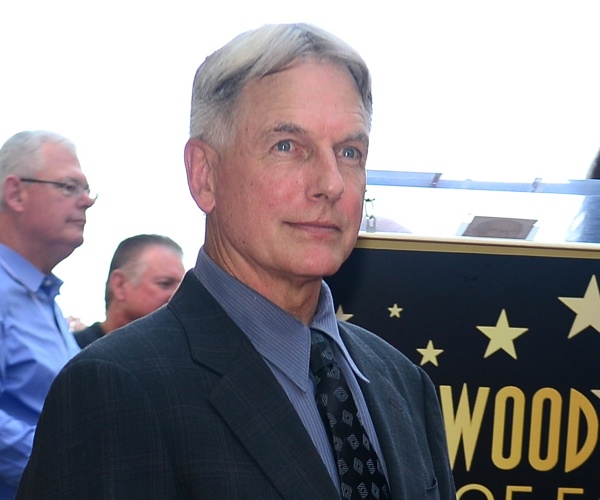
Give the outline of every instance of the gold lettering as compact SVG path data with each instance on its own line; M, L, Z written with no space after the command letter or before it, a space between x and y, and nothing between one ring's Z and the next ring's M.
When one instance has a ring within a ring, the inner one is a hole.
M490 390L490 387L480 387L477 392L474 406L472 414L469 405L467 384L464 383L456 412L454 410L454 404L450 386L440 386L440 399L447 436L451 465L454 468L460 442L462 438L465 455L466 470L469 471L471 466L478 437L481 429L481 425L486 404Z
M566 494L577 494L579 495L584 493L584 489L582 488L575 488L559 487L558 489L557 500L564 500Z
M525 401L524 393L516 387L512 386L508 386L501 389L496 395L494 417L492 440L492 461L499 469L508 470L515 468L521 460L524 429ZM510 446L507 457L504 456L503 449L507 417L506 414L508 399L513 400L512 427Z
M512 500L513 498L513 493L523 492L524 493L529 493L533 491L533 488L530 486L514 486L508 485L506 491L506 500Z
M477 484L469 484L462 487L457 491L457 500L461 499L463 494L471 491L475 491L482 492L487 500L494 500L492 492L488 489L482 485Z
M533 398L532 405L529 454L529 461L532 467L539 471L549 471L557 465L559 456L560 430L562 403L561 395L557 390L550 388L543 388L536 392ZM541 457L542 445L542 432L544 416L544 404L547 400L550 404L550 408L548 426L548 440L547 455L545 459Z
M581 393L574 389L571 389L568 419L568 430L566 448L565 472L570 472L582 465L587 460L594 450L598 440L598 416L591 402ZM579 450L578 449L580 426L580 415L583 414L587 425L587 435L585 441Z

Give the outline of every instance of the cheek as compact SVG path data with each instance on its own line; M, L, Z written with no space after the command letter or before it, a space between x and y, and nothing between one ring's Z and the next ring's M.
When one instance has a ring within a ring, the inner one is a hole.
M366 183L358 179L351 179L351 181L346 183L346 202L349 207L353 207L354 211L362 212L364 204Z
M347 186L350 186L363 198L366 191L366 180L367 176L366 171L367 170L362 169L354 171L347 178Z
M165 292L165 290L161 290L158 294L155 295L155 308L156 308L167 302L170 297L171 297L172 293Z
M274 206L291 206L296 200L300 203L304 202L310 189L308 183L303 177L298 175L295 176L291 175L280 177L276 179L272 179L264 188L265 200L272 200Z
M299 183L290 183L290 180L282 179L276 180L272 178L269 182L259 183L254 183L253 188L245 193L245 203L242 203L242 209L246 217L256 215L262 218L268 218L269 216L279 214L293 208L295 201L300 197L301 187ZM245 207L253 207L256 214L249 213Z

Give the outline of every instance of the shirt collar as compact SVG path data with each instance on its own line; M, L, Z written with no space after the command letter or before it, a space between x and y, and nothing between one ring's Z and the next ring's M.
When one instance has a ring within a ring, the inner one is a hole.
M326 283L322 282L316 314L309 327L276 305L220 268L201 247L194 271L196 276L249 339L261 355L285 374L297 385L304 390L309 389L310 328L317 329L328 335L335 343L355 374L363 380L368 381L355 364L342 341L339 332L331 292Z
M41 292L53 298L58 294L63 282L53 274L46 275L37 268L21 255L5 245L0 243L0 264L11 277L33 293Z

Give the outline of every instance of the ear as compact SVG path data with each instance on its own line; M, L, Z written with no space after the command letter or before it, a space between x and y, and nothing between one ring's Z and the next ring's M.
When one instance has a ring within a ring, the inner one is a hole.
M16 212L22 212L24 209L26 198L27 198L25 190L23 188L23 184L17 176L13 175L8 175L2 187L4 198L4 203L7 207Z
M114 269L111 273L109 277L109 286L112 292L114 299L120 301L124 301L126 298L127 292L124 286L128 280L123 271L119 269Z
M192 196L201 210L207 214L211 213L216 205L215 200L215 179L214 170L218 162L218 154L204 141L197 139L189 139L185 147L185 162L188 184Z

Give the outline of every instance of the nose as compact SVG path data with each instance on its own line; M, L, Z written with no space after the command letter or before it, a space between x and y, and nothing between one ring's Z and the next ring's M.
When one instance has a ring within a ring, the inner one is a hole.
M313 180L311 183L311 190L310 197L318 199L325 199L329 201L336 201L341 197L345 189L344 179L340 171L335 153L332 151L330 152L323 152L315 159L313 167Z
M85 209L87 209L94 205L97 199L97 195L88 193L89 192L85 191L79 196L78 204Z

